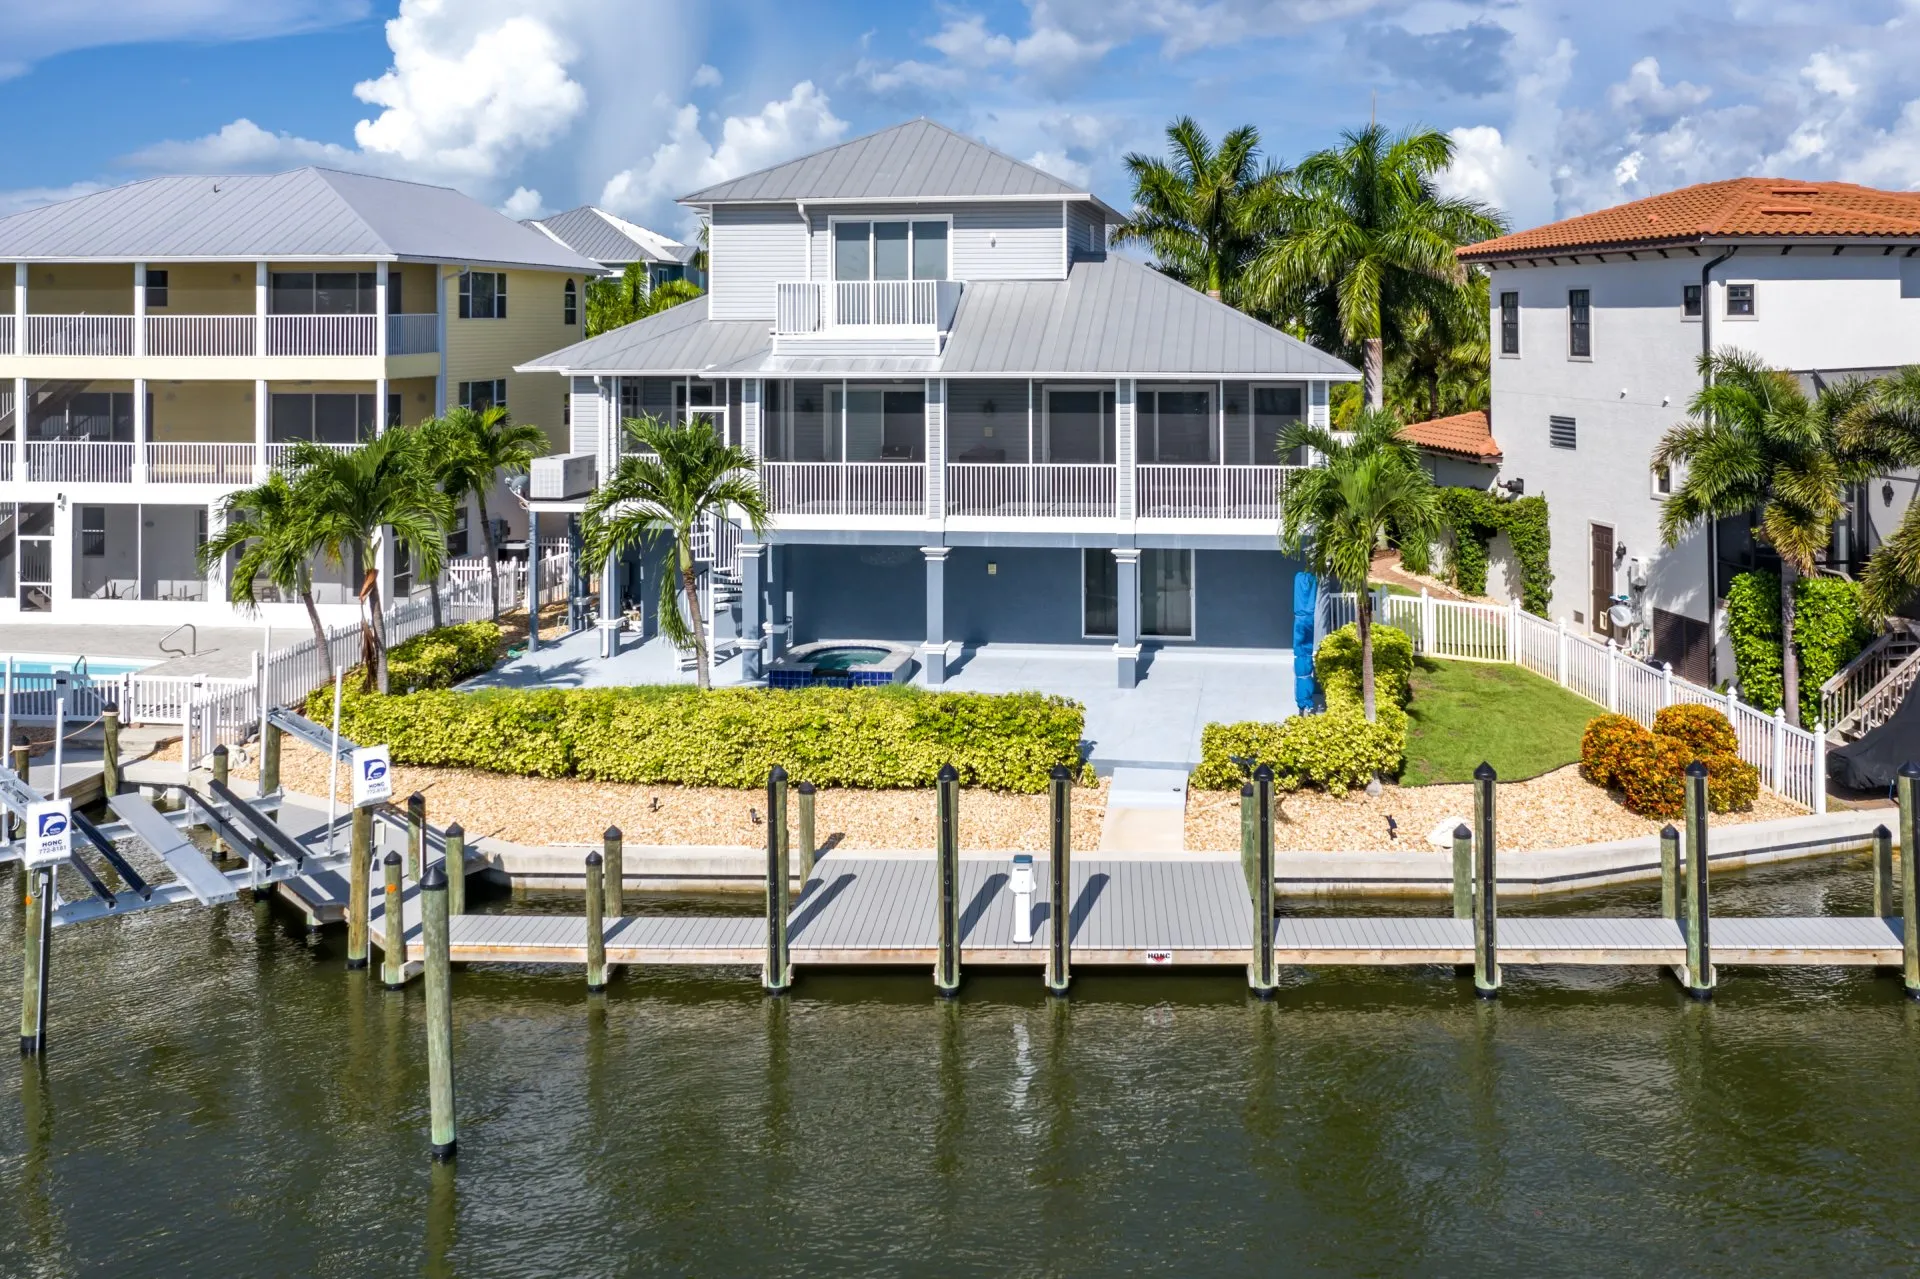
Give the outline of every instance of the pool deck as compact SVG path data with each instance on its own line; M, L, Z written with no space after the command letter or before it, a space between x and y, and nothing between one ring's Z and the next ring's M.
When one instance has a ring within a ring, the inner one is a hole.
M140 673L155 676L203 675L226 678L245 677L251 673L252 654L261 648L266 636L263 628L198 628L198 653L169 659L158 646L176 626L28 624L0 624L0 653L25 653L90 656L105 659L125 659L158 662ZM310 637L310 631L282 627L273 632L277 648ZM186 631L167 640L169 647L185 649L193 646Z

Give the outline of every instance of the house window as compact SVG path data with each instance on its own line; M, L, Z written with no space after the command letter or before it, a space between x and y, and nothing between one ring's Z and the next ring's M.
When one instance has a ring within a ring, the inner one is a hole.
M413 590L413 576L411 558L407 543L396 538L393 549L393 561L392 594L394 599L400 599L411 595Z
M458 383L458 401L461 407L482 411L490 407L507 407L507 388L506 379L499 379L476 381L465 381Z
M1575 289L1568 292L1569 356L1573 358L1592 358L1591 331L1590 292L1585 289Z
M1110 549L1090 548L1083 551L1083 634L1088 637L1116 637L1118 628L1118 565Z
M355 444L372 438L375 434L375 395L344 393L273 393L270 398L270 440L274 443L290 443L302 440L328 444ZM397 415L397 408L389 396L389 413Z
M1726 315L1731 318L1751 318L1755 316L1755 285L1751 283L1729 283L1726 292Z
M1517 292L1510 291L1500 293L1500 313L1501 355L1518 355L1520 351L1520 319L1519 296Z
M165 308L169 305L169 274L167 270L149 268L145 273L145 305L148 309Z
M106 508L102 506L84 506L80 508L81 555L87 558L104 558L106 551Z
M1212 390L1204 389L1142 390L1138 397L1136 436L1138 460L1145 463L1184 463L1207 464L1215 461L1216 420Z
M1702 313L1702 301L1701 286L1697 284L1683 285L1683 318L1699 318Z
M471 271L460 276L458 308L458 317L462 319L490 319L507 318L507 279L505 273Z
M375 314L377 310L375 275L371 272L275 272L270 275L270 309L273 314L307 315L322 314Z
M1048 389L1045 394L1044 414L1041 424L1041 461L1049 463L1111 463L1115 462L1115 393L1110 390L1088 389Z
M833 256L834 278L839 281L947 279L948 265L948 223L943 220L860 221L833 222Z
M570 279L565 282L563 294L563 325L572 326L578 324L578 294L575 281Z
M1576 423L1574 418L1559 416L1549 416L1549 442L1552 447L1572 450L1576 448Z
M469 510L463 505L455 509L452 525L448 532L446 540L446 554L450 557L459 558L469 555Z
M1658 500L1671 496L1674 484L1673 469L1669 466L1656 466L1652 467L1650 472L1652 497Z
M1148 549L1139 553L1139 632L1141 637L1188 639L1193 638L1193 552L1188 550ZM1112 550L1088 548L1083 553L1083 634L1092 639L1118 636L1118 565Z

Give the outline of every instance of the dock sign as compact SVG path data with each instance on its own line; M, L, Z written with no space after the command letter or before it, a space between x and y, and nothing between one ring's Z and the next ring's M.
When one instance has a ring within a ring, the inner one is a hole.
M25 863L30 868L53 866L68 860L72 852L71 831L71 800L65 798L29 804L27 817L29 832L25 854Z
M353 773L352 798L355 808L388 801L392 795L389 746L384 745L355 748L351 759Z

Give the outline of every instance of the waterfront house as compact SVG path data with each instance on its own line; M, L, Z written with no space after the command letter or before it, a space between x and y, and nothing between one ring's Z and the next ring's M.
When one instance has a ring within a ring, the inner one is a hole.
M1810 387L1920 361L1920 194L1773 178L1744 178L1698 185L1494 239L1462 250L1460 257L1491 272L1492 422L1498 433L1500 485L1547 499L1551 523L1554 614L1578 629L1630 641L1638 631L1677 673L1707 684L1734 672L1719 603L1733 574L1778 563L1752 536L1748 519L1725 520L1667 550L1659 536L1660 505L1674 478L1651 467L1651 454L1701 386L1697 361L1704 351L1738 348L1800 375ZM1892 476L1859 488L1827 558L1829 570L1852 572L1896 525L1913 493L1913 476ZM1616 602L1634 614L1632 627L1615 629L1606 618Z
M695 263L698 247L673 240L596 206L586 205L567 211L524 223L576 252L599 263L605 273L616 275L635 263L643 264L646 271L647 290L670 280L685 280L704 288L705 276Z
M706 297L521 365L570 379L572 449L606 470L627 446L619 421L643 413L702 418L758 459L775 526L763 544L724 528L710 542L722 565L737 558L747 677L794 644L823 639L875 639L915 646L925 682L937 686L960 651L994 644L1062 646L1109 655L1121 687L1134 685L1147 652L1174 645L1280 653L1290 648L1294 563L1277 549L1279 491L1297 458L1281 457L1277 441L1296 420L1326 421L1330 383L1357 378L1349 365L1106 248L1120 213L1092 193L930 121L916 120L685 196L710 224L710 287ZM533 504L537 512L577 513L584 495Z
M349 448L390 423L421 421L451 404L502 404L564 444L564 395L552 378L515 373L513 364L583 333L581 288L597 263L451 189L313 168L270 175L159 177L0 218L0 263L12 263L13 305L0 321L0 618L91 623L232 623L221 572L202 576L194 559L227 494L263 479L298 439ZM322 572L316 594L338 621L353 616L357 572ZM422 586L389 552L380 566L388 599ZM455 554L478 552L481 540L463 511L452 533ZM305 625L294 604L269 606L272 616ZM522 520L501 501L491 511Z

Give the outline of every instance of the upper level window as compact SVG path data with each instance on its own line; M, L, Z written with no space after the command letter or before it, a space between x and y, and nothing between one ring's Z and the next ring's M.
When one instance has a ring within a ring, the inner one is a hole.
M1699 318L1702 313L1702 301L1701 286L1697 284L1683 285L1683 300L1682 305L1684 318Z
M375 314L376 308L375 275L371 272L273 272L270 281L270 308L274 314Z
M1520 313L1518 292L1509 291L1500 293L1500 351L1502 355L1518 355L1520 351Z
M833 279L843 281L928 279L945 280L948 272L948 224L943 220L893 221L836 221L833 225Z
M507 407L507 382L503 379L458 382L458 402L461 407L482 411L492 407Z
M1589 289L1575 289L1568 292L1568 316L1569 356L1575 358L1590 358L1592 354L1590 296Z
M1730 317L1754 317L1756 313L1755 308L1755 285L1751 283L1728 283L1726 293L1726 314Z
M570 279L565 282L563 294L563 324L570 326L578 324L578 293L575 281Z
M149 268L145 273L145 306L150 309L165 308L169 305L169 275L167 270Z
M458 318L507 318L507 278L505 273L487 272L469 272L460 276Z

